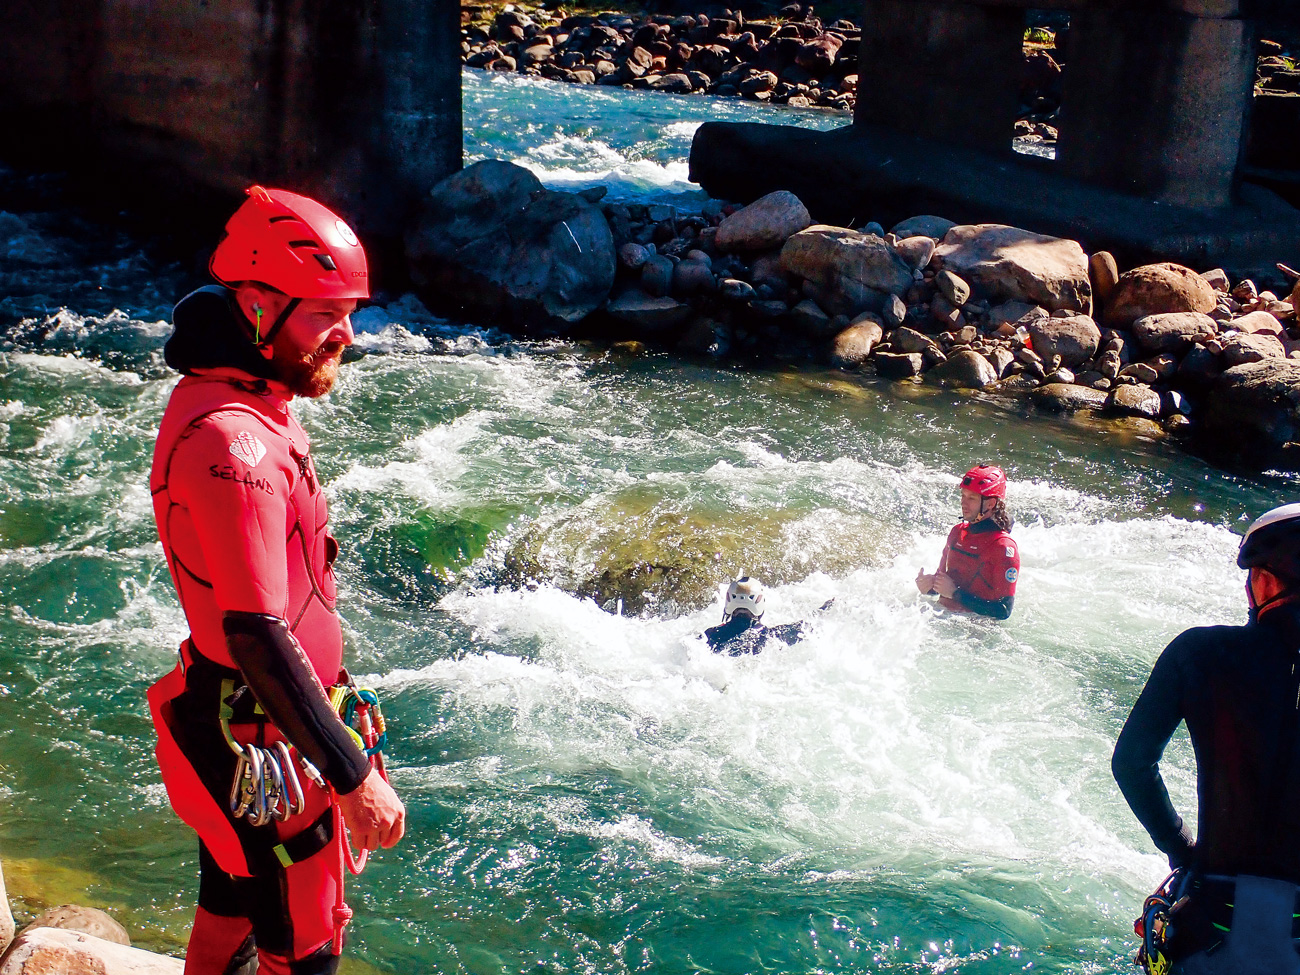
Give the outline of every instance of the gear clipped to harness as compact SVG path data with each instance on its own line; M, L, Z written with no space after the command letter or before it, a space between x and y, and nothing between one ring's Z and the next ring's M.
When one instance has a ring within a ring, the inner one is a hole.
M1168 975L1172 961L1169 952L1169 946L1174 934L1173 916L1186 900L1187 896L1177 897L1177 893L1183 885L1185 870L1179 867L1169 875L1154 893L1145 899L1141 916L1134 921L1134 932L1142 940L1133 963L1149 975Z

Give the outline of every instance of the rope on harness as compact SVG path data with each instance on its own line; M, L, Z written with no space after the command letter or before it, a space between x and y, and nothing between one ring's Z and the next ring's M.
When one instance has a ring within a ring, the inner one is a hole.
M376 692L372 689L357 687L345 669L340 674L339 681L329 691L331 703L369 758L371 765L384 780L388 780L382 751L387 743L386 727ZM331 787L329 794L334 814L338 853L335 864L336 898L332 913L334 928L331 950L336 957L342 953L345 928L355 915L345 900L345 880L347 873L359 877L368 862L368 851L363 849L354 857L337 794Z
M1172 961L1167 953L1168 943L1173 933L1171 919L1175 910L1179 905L1174 899L1185 872L1182 867L1171 872L1162 884L1145 900L1141 916L1134 921L1134 933L1143 940L1132 963L1151 975L1168 975Z

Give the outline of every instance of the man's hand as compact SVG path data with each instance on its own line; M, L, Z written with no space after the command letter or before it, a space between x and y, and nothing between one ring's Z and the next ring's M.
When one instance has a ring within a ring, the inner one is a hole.
M956 584L950 576L945 572L938 572L933 577L933 589L941 596L949 599L953 598L957 588Z
M918 589L921 593L926 595L933 594L935 579L935 574L926 574L923 568L919 570L915 581Z
M374 850L393 847L404 835L405 808L390 785L376 770L372 769L360 786L350 793L336 797L353 844L360 850Z

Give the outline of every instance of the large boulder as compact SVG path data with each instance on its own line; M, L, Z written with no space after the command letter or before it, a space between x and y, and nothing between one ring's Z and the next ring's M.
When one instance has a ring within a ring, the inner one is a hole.
M788 238L811 225L812 219L804 205L795 194L782 189L768 194L723 219L718 226L714 244L721 251L754 251L780 247Z
M1040 408L1053 413L1070 413L1085 409L1100 411L1105 407L1109 396L1106 391L1076 384L1055 382L1050 383L1033 390L1030 395L1035 404Z
M856 315L865 310L880 311L889 295L901 295L911 287L913 280L911 269L881 237L844 228L814 225L791 236L780 251L781 270L800 276L815 286L820 304L833 314Z
M981 354L968 348L955 351L944 361L933 367L926 375L927 380L932 380L947 386L962 388L982 389L996 382L998 377L994 366Z
M406 254L419 295L430 308L510 326L563 333L606 301L614 281L615 249L609 226L601 210L578 195L547 190L529 170L498 160L486 160L467 167L436 185L406 240Z
M1121 275L1104 309L1104 320L1110 327L1126 328L1138 319L1149 315L1178 312L1196 312L1207 314L1217 307L1217 298L1213 287L1199 274L1186 267L1171 263L1160 263L1136 268Z
M120 945L130 945L130 938L125 928L103 910L68 904L50 909L40 914L20 932L19 937L36 928L53 928L82 932Z
M1201 447L1217 461L1252 469L1300 470L1300 362L1280 357L1230 367L1218 377L1205 399L1200 416L1199 434Z
M1101 333L1092 318L1086 315L1079 315L1066 318L1046 317L1029 320L1027 326L1034 349L1045 362L1055 355L1060 355L1062 364L1068 368L1074 368L1090 360L1095 356L1101 340Z
M1107 406L1110 411L1123 415L1145 417L1149 419L1159 419L1162 403L1160 394L1147 385L1140 383L1132 383L1118 386L1111 391Z
M838 333L832 341L831 360L834 365L843 369L855 369L869 358L874 347L880 342L883 332L881 325L868 319L853 324Z
M1052 310L1069 309L1087 314L1091 312L1091 290L1087 257L1078 242L1036 234L1003 224L957 225L947 231L935 252L944 268L951 270L972 286L976 296L996 303L1011 300L1025 301Z
M1131 330L1139 346L1149 353L1171 352L1180 354L1189 348L1197 336L1205 334L1214 335L1218 330L1213 318L1199 312L1171 312L1144 316L1133 322Z
M13 944L0 963L0 975L183 975L184 961L105 940L79 931L43 927L25 931Z

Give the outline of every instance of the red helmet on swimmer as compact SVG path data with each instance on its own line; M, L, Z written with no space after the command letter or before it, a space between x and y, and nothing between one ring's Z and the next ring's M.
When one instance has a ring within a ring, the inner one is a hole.
M966 472L963 476L960 484L962 488L971 490L984 497L1004 498L1006 494L1007 480L1005 473L1000 467L984 464L980 464Z
M226 223L225 234L212 256L209 267L214 279L230 288L246 282L262 284L296 299L363 299L369 297L368 268L364 249L348 224L319 202L295 193L253 185L247 191L248 198Z

